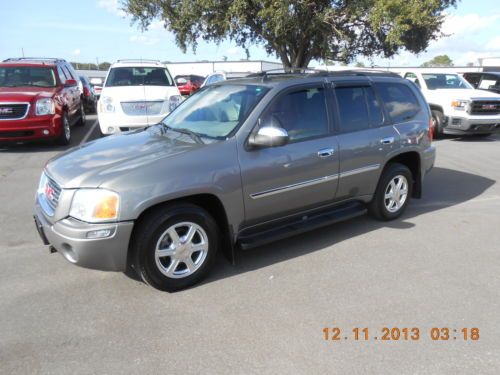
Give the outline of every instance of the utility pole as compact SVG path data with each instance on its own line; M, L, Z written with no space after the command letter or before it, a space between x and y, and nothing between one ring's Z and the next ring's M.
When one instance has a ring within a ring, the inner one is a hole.
M97 69L98 70L100 70L99 65L98 57L96 57Z
M24 49L22 48L21 47L22 53L22 57L24 58L25 57L24 53Z

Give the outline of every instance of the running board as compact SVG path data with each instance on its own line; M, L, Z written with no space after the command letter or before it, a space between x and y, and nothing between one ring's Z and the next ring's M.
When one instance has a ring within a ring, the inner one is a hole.
M243 233L238 239L237 243L240 249L246 250L306 232L346 220L366 214L367 210L364 204L356 202L353 202L332 208L327 211L322 211L307 215L297 217L287 222L281 222L273 227L258 231L253 231L247 234Z

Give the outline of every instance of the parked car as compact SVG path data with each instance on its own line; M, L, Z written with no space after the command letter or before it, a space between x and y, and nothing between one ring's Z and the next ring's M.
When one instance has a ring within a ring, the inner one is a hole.
M56 140L59 144L66 145L70 143L72 125L85 125L85 111L78 87L78 76L70 64L63 59L31 58L10 58L0 63L0 142L19 142L37 140Z
M250 73L228 72L221 71L217 71L208 75L203 82L201 86L202 87L209 85L229 79L242 78L249 75Z
M468 73L464 73L463 76L475 89L479 89L489 91L500 94L500 72L472 72Z
M97 100L95 95L94 90L87 77L83 76L79 76L80 80L82 83L82 100L84 104L85 111L88 113L95 113L96 109Z
M195 75L177 75L174 79L181 95L190 95L197 91L201 86L205 78L201 76Z
M136 60L120 60L111 66L105 81L98 104L98 119L102 134L111 134L156 124L161 120L183 100L167 68L158 61Z
M98 77L94 77L89 79L91 80L89 81L93 89L96 99L97 101L100 97L102 89L103 83L103 79Z
M406 71L401 75L413 82L420 88L432 111L434 135L438 138L443 134L486 136L500 132L500 95L475 89L460 75L452 73L437 73L430 71Z
M102 270L125 271L130 264L145 282L159 289L173 291L199 282L208 272L218 251L223 250L232 259L236 247L245 249L367 213L381 220L394 220L403 213L412 197L419 198L422 194L424 177L434 165L435 149L431 142L430 110L420 91L410 82L390 73L364 73L347 71L338 73L263 75L259 77L226 81L195 93L158 125L91 142L50 160L42 174L35 203L35 218L41 238L73 264Z

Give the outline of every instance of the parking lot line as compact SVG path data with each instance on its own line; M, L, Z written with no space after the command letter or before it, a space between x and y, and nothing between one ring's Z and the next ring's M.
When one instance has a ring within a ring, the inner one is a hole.
M96 119L92 125L90 129L87 133L83 138L80 143L80 145L85 143L93 132L98 124L98 119Z

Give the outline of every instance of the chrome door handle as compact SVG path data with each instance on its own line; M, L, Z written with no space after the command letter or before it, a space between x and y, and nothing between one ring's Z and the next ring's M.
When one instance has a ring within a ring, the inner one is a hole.
M395 140L396 139L392 136L390 136L388 137L382 138L380 141L380 143L385 144L393 144Z
M317 152L318 157L323 158L329 157L333 155L334 153L334 149L332 148L324 148L326 149L322 149Z

